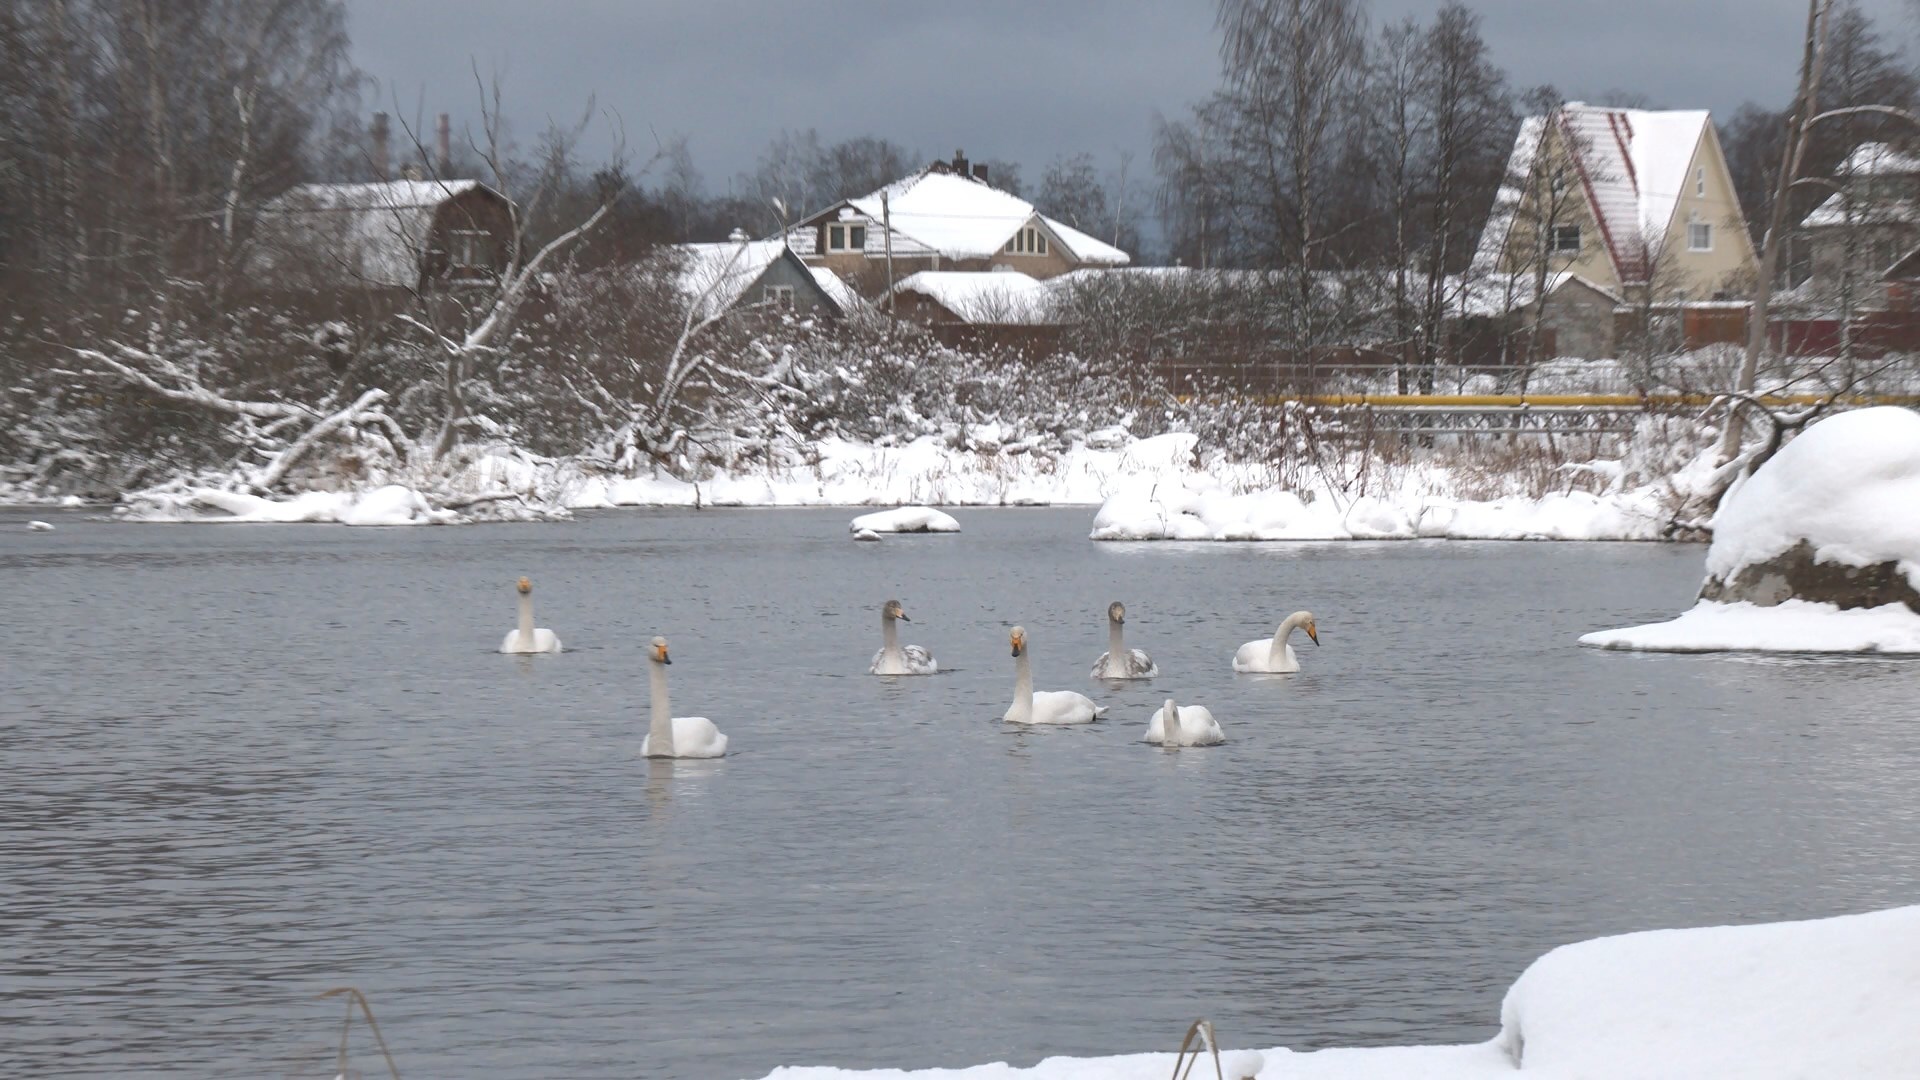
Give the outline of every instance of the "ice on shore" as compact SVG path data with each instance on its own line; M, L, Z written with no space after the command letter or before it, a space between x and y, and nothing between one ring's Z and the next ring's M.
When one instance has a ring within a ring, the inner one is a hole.
M1832 605L1789 599L1775 606L1761 606L1746 602L1722 604L1704 600L1673 620L1585 634L1578 640L1584 645L1608 649L1668 652L1714 652L1723 651L1841 653L1920 654L1920 614L1898 603L1868 609L1842 609Z
M1910 1020L1920 1004L1920 906L1807 921L1655 931L1595 939L1554 949L1530 965L1504 996L1498 1035L1483 1044L1321 1050L1299 1054L1282 1048L1257 1051L1260 1080L1586 1080L1590 1078L1792 1080L1810 1077L1911 1078L1920 1059L1920 1027ZM789 1067L773 1070L768 1080L1161 1080L1171 1074L1174 1054L1160 1053L1090 1058L1048 1058L1028 1068L999 1063L964 1068L856 1071L822 1067ZM1203 1061L1193 1075L1213 1076L1211 1064ZM1174 1035L1180 1018L1170 1018L1167 1035ZM1254 1060L1242 1050L1235 1064Z
M386 485L363 492L304 492L281 500L211 488L189 489L179 493L149 494L127 514L132 520L213 523L334 523L356 526L397 526L446 523L459 517L453 512L434 509L418 491L399 485Z

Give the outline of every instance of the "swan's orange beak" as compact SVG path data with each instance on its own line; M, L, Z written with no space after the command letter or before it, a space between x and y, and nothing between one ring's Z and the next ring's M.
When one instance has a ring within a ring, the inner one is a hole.
M1011 656L1016 657L1020 656L1024 647L1024 637L1020 635L1013 635L1010 640L1011 644Z
M1306 633L1316 646L1320 645L1317 635L1317 630L1314 623L1308 622L1304 628Z
M532 586L529 578L523 576L518 579L517 586L518 592L522 594L528 594L532 591Z
M672 662L669 655L667 647L662 646L657 649L658 661L669 666Z

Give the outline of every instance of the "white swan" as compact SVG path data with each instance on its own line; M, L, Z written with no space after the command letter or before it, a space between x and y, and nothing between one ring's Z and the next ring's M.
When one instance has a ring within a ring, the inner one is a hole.
M1122 603L1115 601L1108 607L1109 633L1109 649L1097 658L1090 672L1090 677L1106 679L1144 679L1159 675L1156 664L1143 650L1126 648L1123 641L1123 625L1125 621L1125 609Z
M1248 642L1239 647L1233 661L1233 671L1247 673L1293 673L1301 670L1294 651L1288 642L1289 635L1296 627L1304 630L1315 645L1319 646L1315 617L1308 611L1296 611L1283 621L1272 638Z
M1163 708L1155 713L1145 737L1147 743L1166 746L1202 746L1219 744L1225 741L1223 732L1209 710L1202 706L1177 706L1173 698L1168 698Z
M703 717L672 717L671 713L665 666L671 663L666 639L657 636L652 639L649 647L651 698L649 734L643 739L640 754L647 757L712 758L724 756L729 740L710 719Z
M523 576L516 582L519 594L518 623L517 628L506 635L499 649L501 653L518 654L541 653L558 653L562 651L562 642L552 630L544 628L535 628L531 596L532 586L530 580Z
M883 646L873 657L869 673L875 675L929 675L938 673L937 661L929 651L918 645L899 645L896 620L910 621L898 600L885 601L882 611Z
M1010 635L1013 656L1016 660L1016 679L1013 702L1003 717L1004 722L1034 724L1077 724L1091 722L1106 710L1084 695L1071 691L1035 692L1032 688L1032 677L1025 630L1015 626Z

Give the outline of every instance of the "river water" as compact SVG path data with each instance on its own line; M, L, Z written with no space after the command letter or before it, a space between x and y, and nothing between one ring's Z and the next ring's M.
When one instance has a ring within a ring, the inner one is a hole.
M49 534L0 515L0 571L12 612L0 630L0 1067L31 1076L330 1077L341 1010L315 995L348 984L366 992L405 1076L755 1077L784 1062L903 1067L1171 1048L1192 1017L1209 1015L1231 1045L1311 1047L1487 1039L1504 989L1534 956L1560 943L1624 930L1831 915L1920 900L1919 667L1894 661L1631 656L1577 648L1577 634L1684 609L1700 576L1700 547L1591 544L1098 545L1085 540L1089 509L963 510L964 534L849 543L844 510L626 511L555 525L375 530L312 526L134 526L61 515ZM647 707L643 643L670 637L675 711L712 716L733 741L723 761L658 762L637 757ZM1111 711L1088 728L1017 731L1000 724L1012 677L1006 628L1027 626L1038 687L1089 691ZM1231 653L1301 606L1318 614L1323 648L1295 639L1307 671L1291 677L1234 676ZM864 675L888 596L907 605L910 633L951 671L892 681ZM1162 752L1137 740L1167 693L1212 707L1231 741L1217 748ZM1151 651L1164 674L1147 686L1090 683L1111 599L1128 603L1130 643ZM525 658L492 652L513 622L512 579L525 572L566 654ZM361 1028L352 1061L367 1077L386 1074Z

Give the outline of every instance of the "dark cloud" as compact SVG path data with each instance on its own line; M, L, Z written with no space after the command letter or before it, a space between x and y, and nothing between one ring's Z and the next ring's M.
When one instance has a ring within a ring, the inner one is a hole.
M636 152L651 146L649 131L689 136L697 164L715 190L746 168L780 129L817 128L826 139L878 134L935 157L963 146L972 156L1020 160L1032 176L1055 154L1088 151L1111 162L1125 150L1145 169L1153 114L1178 115L1218 83L1217 42L1209 0L950 0L944 3L868 0L805 4L710 0L702 3L589 0L539 4L516 0L348 0L357 59L405 113L448 111L470 120L476 113L471 63L504 71L509 111L525 139L549 117L571 121L591 94L623 117ZM1496 58L1518 86L1552 83L1571 97L1599 100L1612 88L1643 94L1658 104L1729 112L1745 99L1781 103L1791 91L1805 0L1481 0L1476 5ZM1903 37L1912 18L1906 0L1865 0L1890 36ZM1436 0L1375 0L1374 21L1431 16ZM604 152L605 139L587 145L588 154Z

